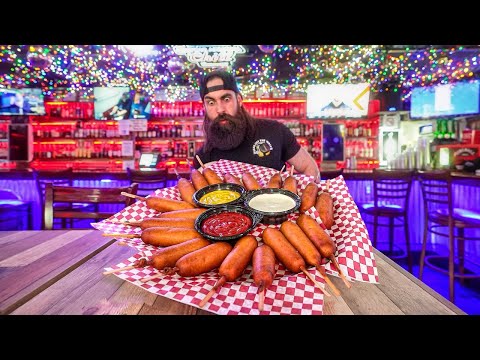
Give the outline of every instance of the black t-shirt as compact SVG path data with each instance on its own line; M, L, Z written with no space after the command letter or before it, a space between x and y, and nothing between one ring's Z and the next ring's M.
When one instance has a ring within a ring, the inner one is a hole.
M205 153L202 146L197 153L203 163L224 159L247 163L281 170L287 160L291 159L300 150L300 146L292 132L282 123L275 120L263 119L255 119L256 128L254 137L251 139L246 139L236 148L229 150L221 150L214 148L210 153ZM194 157L194 166L197 168L201 167L198 160Z

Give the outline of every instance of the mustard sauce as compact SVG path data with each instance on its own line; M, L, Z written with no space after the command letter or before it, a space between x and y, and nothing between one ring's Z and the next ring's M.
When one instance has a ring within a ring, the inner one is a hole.
M237 192L229 190L216 190L202 196L199 201L200 203L208 205L215 205L227 203L231 202L239 198L240 196L241 195Z

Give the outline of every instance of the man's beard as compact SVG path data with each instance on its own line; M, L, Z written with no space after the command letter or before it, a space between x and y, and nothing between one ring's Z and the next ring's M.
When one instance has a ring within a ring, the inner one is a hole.
M247 131L247 121L238 112L236 116L231 116L227 114L223 114L214 119L213 121L207 120L205 125L206 137L209 147L213 148L217 148L220 150L229 150L237 147L244 141ZM226 123L221 123L222 121L226 121Z

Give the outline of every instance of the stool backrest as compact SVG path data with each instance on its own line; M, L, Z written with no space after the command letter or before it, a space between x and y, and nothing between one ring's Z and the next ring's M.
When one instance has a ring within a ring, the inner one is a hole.
M431 211L442 208L448 211L448 215L451 219L453 212L452 178L449 170L438 170L434 171L418 171L418 177L422 192L422 196L424 204L425 214L428 215Z
M127 168L127 175L130 183L138 183L138 195L143 196L149 195L153 193L157 189L165 188L167 183L168 170L167 168L163 169L144 171Z
M53 228L53 218L72 219L107 219L116 213L96 211L95 212L70 209L58 210L54 209L54 203L83 203L100 204L104 203L113 204L122 204L126 207L134 203L136 199L120 194L124 192L136 195L139 185L135 183L125 187L109 188L94 188L78 187L58 185L51 183L47 183L45 190L45 206L44 217L45 229L49 230Z
M414 170L387 170L373 169L374 199L375 208L383 205L381 204L397 204L403 209L407 210L408 208L412 182L414 174Z
M70 167L64 170L57 170L53 171L49 170L41 170L33 169L33 177L35 181L38 193L42 207L44 207L45 201L45 188L47 183L53 183L57 185L72 186L73 184L73 169Z

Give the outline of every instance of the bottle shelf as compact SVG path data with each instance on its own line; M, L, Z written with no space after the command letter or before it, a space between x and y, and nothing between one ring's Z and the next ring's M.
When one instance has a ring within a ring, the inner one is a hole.
M156 137L150 138L143 138L136 137L136 141L149 142L159 142L178 141L199 141L199 140L203 141L203 137L177 137L169 138L171 137L154 138Z
M33 142L55 142L56 140L61 141L97 141L101 142L108 141L116 141L131 140L131 138L129 137L97 137L99 138L91 137L76 138L70 137L35 137L35 141Z
M352 136L347 136L346 135L345 140L376 140L379 138L375 136L357 136L359 137Z
M90 157L92 158L84 157L79 158L65 157L58 157L50 158L38 157L34 160L41 161L100 161L104 162L113 161L132 160L132 157Z
M133 141L134 151L139 152L155 151L162 155L162 161L185 161L192 158L204 141L203 127L204 115L203 103L199 100L170 102L157 100L151 103L151 118L137 124L132 122L136 126L144 126L142 131L130 129L129 135L119 135L119 121L94 119L93 102L74 103L66 102L45 102L47 116L30 117L34 136L33 143L35 155L47 152L52 156L34 157L35 161L42 163L80 162L91 163L99 168L108 161L114 162L116 166L124 160L131 160L135 157L118 157L108 156L108 152L120 152L122 141ZM326 120L306 118L306 99L288 99L244 99L243 103L248 112L254 117L272 119L281 122L287 126L297 138L301 146L320 164L322 160L323 124ZM378 116L355 120L337 119L328 119L345 125L344 130L345 158L356 155L357 161L377 161L379 120ZM65 153L71 155L78 152L82 155L89 152L106 155L98 157L61 157ZM0 143L9 142L0 138Z
M194 116L180 116L176 117L172 117L156 118L152 118L148 120L149 123L162 124L170 124L173 122L203 122L204 117Z

